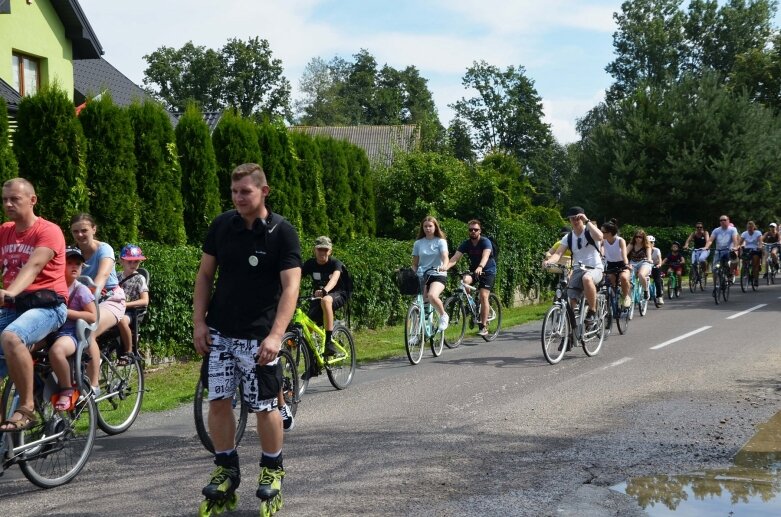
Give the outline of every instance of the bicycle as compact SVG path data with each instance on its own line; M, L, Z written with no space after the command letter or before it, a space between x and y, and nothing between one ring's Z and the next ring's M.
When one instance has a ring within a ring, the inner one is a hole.
M622 295L619 283L619 276L622 270L610 270L605 272L606 281L603 290L605 294L608 310L606 316L606 334L609 335L612 331L612 322L615 321L620 335L626 334L629 324L629 309L622 307L621 302ZM612 274L615 278L615 284L606 277Z
M308 386L310 378L321 374L324 368L333 387L338 390L345 389L352 381L356 367L356 355L354 338L350 330L342 321L335 320L332 335L332 341L339 354L329 358L324 357L325 347L325 330L315 323L302 309L301 305L303 301L318 300L320 298L300 297L287 333L282 336L282 344L290 351L300 379L298 397L303 396Z
M464 276L473 273L468 272L458 273L460 279L459 284L455 293L446 299L444 306L445 312L449 317L449 325L444 334L444 343L449 348L457 348L463 341L467 323L467 316L469 316L469 326L472 330L481 320L481 303L475 300L475 295L479 292L479 287L464 283ZM486 327L489 334L481 337L488 342L495 340L501 330L502 314L501 303L497 295L492 292L489 295L489 306L487 323Z
M124 365L119 360L124 354L124 349L116 326L111 328L97 339L99 349L100 373L99 381L100 393L95 399L97 410L98 427L109 435L116 435L125 432L133 424L141 410L145 388L144 372L138 351L138 326L148 311L144 308L133 311L135 316L132 320L133 353L124 358ZM80 276L78 280L97 293L101 291L90 277ZM142 267L137 271L149 281L149 272Z
M695 293L697 287L699 284L700 291L704 291L705 287L707 287L707 262L698 260L705 248L698 248L693 250L693 265L692 265L689 277L689 287L691 293Z
M650 264L647 262L640 262L637 267L633 268L630 279L630 289L632 300L632 304L629 309L629 319L631 320L634 315L634 310L636 306L641 317L646 315L647 311L648 300L645 296L643 289L642 284L637 277L637 271L642 264ZM646 276L648 283L649 297L654 299L656 304L655 290L655 286L649 274Z
M97 409L85 371L85 357L89 334L97 328L97 324L89 325L84 320L78 320L76 325L78 340L76 353L70 358L72 383L75 388L71 408L65 411L56 411L54 405L59 396L59 387L45 349L33 352L33 397L37 423L29 429L20 432L0 431L0 475L14 464L18 464L25 477L34 484L42 488L51 488L67 484L84 468L93 448L97 426ZM6 420L12 416L19 404L19 395L10 377L5 383L0 400L0 415ZM5 303L12 303L12 299L7 297Z
M424 345L427 340L434 357L440 356L443 350L444 338L444 332L439 329L440 317L431 304L424 301L424 283L427 276L431 271L435 271L438 268L431 268L423 272L423 276L416 277L417 283L417 293L407 312L404 330L405 348L408 359L412 365L417 365L422 358Z
M730 275L732 265L729 255L724 255L714 265L714 286L712 294L716 305L720 304L719 300L720 296L725 302L729 299L730 286L732 281ZM720 252L727 251L731 253L731 249L716 249L716 255Z
M764 249L766 256L766 275L767 285L775 284L775 279L779 271L779 266L778 257L773 255L772 251L774 247L778 248L778 244L773 243L771 244L764 244Z
M671 268L669 268L667 274L667 295L668 299L679 298L681 295L681 289L679 281L678 274Z
M560 276L553 303L545 315L541 331L542 350L545 358L551 365L560 362L566 352L577 346L582 346L585 354L590 357L595 356L600 350L606 335L606 319L609 309L604 291L598 286L596 318L595 323L591 328L587 328L585 321L586 312L586 304L585 297L581 295L577 306L573 308L568 299L567 292L569 280L567 267L559 265L553 265L545 268L554 272L559 272ZM573 269L586 269L582 264L578 264Z
M193 413L195 426L198 437L202 444L210 453L214 453L213 443L209 435L207 422L208 408L208 355L203 359L200 376L195 391ZM294 415L296 415L299 398L297 394L299 390L299 379L296 364L289 350L285 348L283 343L278 354L282 369L282 390L284 399ZM240 381L232 401L236 424L236 431L234 437L234 447L238 446L244 434L248 418L249 408L244 402L244 394L242 385Z
M748 292L749 285L754 292L758 289L758 278L755 277L753 270L753 258L754 254L749 249L744 249L741 258L740 284L742 292Z

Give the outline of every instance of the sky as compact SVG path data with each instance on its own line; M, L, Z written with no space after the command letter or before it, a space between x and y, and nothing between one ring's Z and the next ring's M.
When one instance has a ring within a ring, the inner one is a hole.
M603 69L613 59L612 38L615 27L612 13L620 8L621 0L234 0L138 0L134 2L79 0L82 7L105 52L103 57L140 86L146 65L143 56L162 46L179 48L188 41L218 50L230 38L248 39L257 36L268 41L274 57L282 61L286 77L293 87L293 99L299 98L297 87L306 65L314 56L329 60L336 55L348 59L362 49L368 50L381 66L385 64L401 69L414 64L428 81L442 122L446 127L454 115L448 105L471 94L462 85L463 74L474 61L481 60L501 68L523 66L543 100L545 119L561 144L578 140L575 121L601 100L612 79Z

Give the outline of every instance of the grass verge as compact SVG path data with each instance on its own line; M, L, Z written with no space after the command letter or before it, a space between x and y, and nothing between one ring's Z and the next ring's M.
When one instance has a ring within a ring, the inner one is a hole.
M200 370L200 361L191 361L160 368L146 370L146 387L142 411L162 411L172 409L182 404L192 402ZM391 358L404 356L404 325L399 325L376 330L365 329L355 332L356 346L359 363L372 362ZM506 328L541 319L549 306L548 299L538 304L514 308L504 308L502 315L502 327ZM475 335L476 331L468 331L466 336Z

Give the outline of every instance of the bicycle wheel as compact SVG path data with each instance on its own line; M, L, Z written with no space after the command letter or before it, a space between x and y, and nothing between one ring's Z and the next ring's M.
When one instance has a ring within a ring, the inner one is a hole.
M288 332L282 336L282 344L290 353L293 360L297 367L297 372L299 379L299 390L298 397L302 397L307 390L311 375L311 366L314 361L311 351L297 332Z
M459 297L454 295L449 297L444 304L445 311L449 318L449 323L448 327L444 332L444 344L449 348L457 348L462 342L464 337L466 326L466 313L462 301Z
M696 268L692 268L691 272L689 276L689 288L691 293L695 293L697 285L699 279L696 273Z
M408 358L411 364L415 365L419 363L422 357L423 347L422 323L420 311L420 307L414 302L410 307L405 322L405 347Z
M620 308L618 317L616 319L616 324L620 334L622 335L626 333L631 319L631 309Z
M202 370L202 375L196 386L194 401L194 419L196 431L199 438L204 447L210 452L214 453L214 447L208 432L208 389L204 384L203 376L205 372ZM238 446L243 436L246 426L248 415L248 408L243 403L243 389L240 383L237 392L234 396L232 403L236 425L236 430L234 438L234 446Z
M354 339L351 333L347 327L341 324L336 324L333 329L332 337L332 341L337 347L341 355L326 361L326 372L331 383L336 389L340 390L346 388L352 381L356 366L356 357Z
M88 396L80 397L73 409L65 412L57 412L53 407L51 401L43 398L43 390L36 387L35 400L35 412L39 422L32 428L15 434L11 437L15 448L23 450L19 457L20 468L27 479L40 488L52 488L68 483L80 472L86 463L93 448L97 426L97 411L94 400ZM2 404L11 414L16 391L13 384L9 379L4 390ZM25 444L38 444L25 449Z
M596 328L590 330L587 334L587 338L583 340L583 349L585 354L590 357L597 355L600 350L605 338L605 317L607 310L604 296L598 296L597 301L597 312L596 310L597 319Z
M752 268L752 270L749 278L752 290L753 291L757 291L758 289L758 280L757 275L754 275L753 270Z
M444 333L438 330L439 327L440 317L438 313L434 310L432 317L431 330L433 334L429 338L429 344L434 357L439 357L442 352L444 344Z
M101 395L95 398L98 411L97 418L98 425L106 434L113 435L119 434L130 428L140 412L142 405L144 390L144 374L139 360L134 353L130 356L126 365L116 364L121 355L118 346L110 346L105 352L101 352L100 381Z
M502 312L502 308L498 296L493 293L489 293L489 308L488 319L486 327L488 331L487 335L482 337L487 341L491 341L495 340L501 330Z
M569 325L565 311L560 303L555 303L546 313L543 322L541 333L542 350L545 358L550 364L555 364L561 361L567 349L567 345L569 336Z
M300 391L299 383L300 379L298 375L297 362L294 360L290 351L282 347L278 354L280 362L282 374L282 385L281 387L284 401L288 406L295 417L297 411L297 407L301 397L297 395ZM246 411L244 415L246 423ZM238 445L238 441L235 443Z
M722 285L723 286L721 294L724 301L728 301L730 293L730 283L724 279L724 281Z
M750 276L749 271L745 264L741 269L740 280L740 284L742 292L747 292L751 280Z
M647 312L648 300L644 297L642 297L640 301L637 304L639 313L641 316L645 316Z
M700 281L700 287L701 291L704 291L707 286L708 279L707 266L703 265L699 275Z

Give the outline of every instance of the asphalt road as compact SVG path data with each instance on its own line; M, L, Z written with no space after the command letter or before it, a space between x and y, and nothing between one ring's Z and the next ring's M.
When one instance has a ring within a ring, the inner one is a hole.
M685 472L725 466L756 429L781 408L781 359L778 352L781 286L762 286L757 293L741 294L738 287L729 302L716 306L708 293L684 296L633 320L627 335L619 337L615 329L596 358L587 358L579 348L570 352L559 365L549 366L541 355L538 322L507 330L492 344L472 335L463 346L434 359L428 351L420 365L411 367L405 358L359 368L354 383L343 392L332 390L325 377L316 379L300 405L295 430L286 435L285 515L643 515L635 500L607 488L632 476ZM213 465L195 435L189 406L162 414L143 414L127 433L114 437L100 435L88 465L70 485L50 490L36 489L13 467L0 480L0 515L196 515L201 490ZM258 504L254 495L259 447L250 433L239 447L244 476L238 509L230 515L257 515Z

